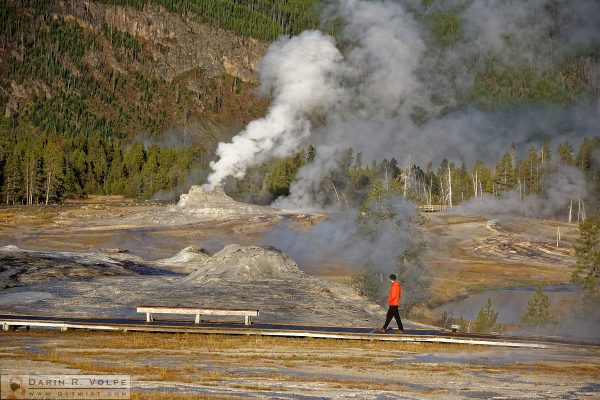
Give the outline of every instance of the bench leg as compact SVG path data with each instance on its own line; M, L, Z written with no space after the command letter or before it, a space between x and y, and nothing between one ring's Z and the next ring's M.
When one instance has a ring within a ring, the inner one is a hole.
M153 320L152 314L150 313L146 313L146 322L152 322Z
M2 330L7 332L11 331L17 331L18 326L6 324L3 324L3 326Z
M200 321L201 316L200 314L196 314L195 319L195 323L198 324L199 324L201 320Z
M252 324L251 317L252 316L245 316L245 325L250 325Z

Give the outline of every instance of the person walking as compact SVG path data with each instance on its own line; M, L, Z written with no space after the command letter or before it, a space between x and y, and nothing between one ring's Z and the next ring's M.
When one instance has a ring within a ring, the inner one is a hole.
M381 333L385 333L387 330L389 324L393 318L396 320L400 333L404 333L403 325L399 313L399 308L401 293L401 286L397 279L396 274L390 274L389 279L391 284L390 291L388 297L388 303L389 307L387 313L385 322L383 326L379 331Z

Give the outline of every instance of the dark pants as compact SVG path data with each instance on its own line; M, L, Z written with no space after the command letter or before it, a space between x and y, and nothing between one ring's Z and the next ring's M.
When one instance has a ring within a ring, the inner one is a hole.
M403 327L402 322L400 318L399 311L399 307L397 306L389 306L389 308L387 312L385 324L384 323L383 329L387 329L388 326L392 319L393 318L395 319L397 323L400 330L403 330Z

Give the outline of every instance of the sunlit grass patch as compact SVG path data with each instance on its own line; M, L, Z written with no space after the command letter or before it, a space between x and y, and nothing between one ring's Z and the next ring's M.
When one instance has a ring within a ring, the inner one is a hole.
M82 349L90 348L97 349L145 349L166 350L219 351L236 349L253 350L251 349L303 348L335 351L341 349L348 349L383 351L393 351L413 353L434 352L486 351L484 347L475 345L452 343L426 342L397 342L333 339L297 338L251 335L198 334L182 333L115 332L110 333L89 331L78 331L74 330L65 332L47 331L36 331L3 333L3 335L10 335L15 338L23 337L40 338L53 338L57 341L43 344L44 348L57 348L64 347Z
M131 400L239 400L243 398L241 397L225 396L221 394L216 395L210 394L197 394L187 393L165 392L142 392L136 391L131 393Z

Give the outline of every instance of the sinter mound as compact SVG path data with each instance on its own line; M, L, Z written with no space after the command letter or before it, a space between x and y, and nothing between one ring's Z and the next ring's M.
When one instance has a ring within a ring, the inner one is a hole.
M188 193L181 195L179 202L177 204L177 209L192 214L207 214L216 215L239 214L252 214L270 212L275 210L271 208L244 203L236 201L227 195L221 186L215 186L212 191L203 189L201 186L192 186Z
M204 281L222 280L227 282L238 281L250 282L255 281L262 281L270 279L282 280L297 279L305 275L289 255L275 248L252 246L242 246L233 244L225 247L215 254L187 278L188 281Z
M157 265L170 268L171 270L187 274L195 271L203 264L210 259L211 255L206 249L195 246L188 246L180 251L172 257L156 261Z

